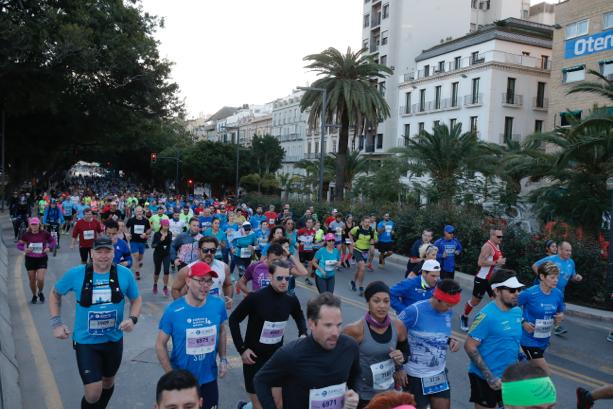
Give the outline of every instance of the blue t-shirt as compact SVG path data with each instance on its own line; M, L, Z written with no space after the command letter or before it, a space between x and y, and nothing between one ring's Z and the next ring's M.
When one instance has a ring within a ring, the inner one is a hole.
M508 366L517 362L520 349L520 341L522 333L521 323L522 313L520 307L514 307L507 311L501 311L493 300L481 310L477 315L467 335L480 342L478 350L486 364L494 376L500 378ZM469 372L474 373L480 377L486 379L476 365L471 360L469 368Z
M185 297L181 297L168 305L159 323L159 329L171 337L173 346L170 358L171 364L174 369L185 369L191 372L198 379L199 385L214 381L217 377L217 370L216 355L221 325L227 321L227 315L224 303L219 297L208 296L204 305L200 307L192 307L185 301Z
M111 288L109 284L110 273L100 274L93 272L94 287L91 306L86 308L77 303L76 308L73 340L78 343L85 344L95 344L119 341L124 333L119 329L119 325L123 320L124 314L125 298L119 303L115 304L111 303ZM65 295L70 291L74 291L76 300L80 300L85 272L85 265L80 265L67 271L60 280L56 282L55 289L58 294ZM138 287L130 270L123 266L117 265L117 271L119 286L123 294L131 300L136 299L139 295Z
M406 308L398 316L408 330L408 339L410 354L409 360L404 365L405 370L410 376L421 378L438 375L445 370L448 345L448 340L452 332L451 323L452 311L439 312L433 308L430 300L423 300L415 303Z
M72 211L74 207L74 204L69 200L67 200L62 202L62 207L64 216L70 216L72 215Z
M118 239L114 247L114 256L113 263L118 264L122 262L127 261L128 263L127 268L130 268L132 265L132 261L131 250L127 242L121 239Z
M557 288L552 289L551 294L544 294L538 284L520 293L517 304L523 308L523 317L526 321L535 325L535 329L534 333L529 333L522 329L521 346L536 347L544 349L549 345L550 338L554 323L554 314L565 311L564 297L563 293Z
M213 218L212 216L199 216L198 219L200 223L200 226L202 230L205 230L210 228L212 224Z
M266 230L257 230L256 232L256 236L260 250L268 244L268 240L270 232L269 228Z
M416 277L404 279L390 288L390 299L392 308L398 313L402 312L407 307L415 303L415 302L431 298L434 288L429 287L422 275Z
M395 223L391 220L386 221L380 221L377 226L377 230L379 231L383 228L383 232L378 234L378 241L384 243L388 243L393 242L392 236L392 232L395 227Z
M262 214L261 215L255 214L254 214L249 220L254 230L258 231L260 229L260 225L262 222L267 220L266 216Z
M325 278L329 278L335 276L335 271L337 264L340 260L340 255L339 251L334 247L331 253L327 248L321 248L315 253L314 258L320 266L316 271L317 276L324 279L324 270L326 275Z
M442 270L446 272L451 272L455 271L455 253L457 250L460 254L462 251L462 247L459 241L455 238L448 240L442 238L437 240L434 244L438 249L437 260L441 265ZM446 254L446 257L443 257L443 254Z
M244 236L235 236L232 241L233 246L235 249L235 256L241 258L251 258L252 254L248 249L248 246L257 246L257 240L256 236L254 232L250 232L250 233Z
M552 262L557 265L560 271L559 279L557 287L563 294L568 283L576 274L575 263L573 259L563 260L560 256L556 254L541 259L534 263L537 267L546 262Z

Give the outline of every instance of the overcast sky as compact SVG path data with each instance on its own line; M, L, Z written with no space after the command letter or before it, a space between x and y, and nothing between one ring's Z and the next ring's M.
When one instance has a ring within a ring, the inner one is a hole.
M175 62L171 78L179 84L189 117L213 113L223 106L236 106L244 104L261 104L289 94L297 85L305 85L316 77L304 69L305 62L301 59L306 55L319 52L330 46L343 50L350 46L355 49L361 45L362 0L174 0L142 0L144 11L165 18L165 27L155 34L160 43L161 56ZM534 5L542 0L530 0ZM547 0L552 3L558 0Z

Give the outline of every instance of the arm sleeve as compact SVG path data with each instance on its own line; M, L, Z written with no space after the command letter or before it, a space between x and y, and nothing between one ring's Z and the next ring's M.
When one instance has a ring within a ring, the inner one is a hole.
M282 347L274 353L272 357L267 362L257 373L254 379L254 387L258 398L261 404L264 409L277 409L272 395L271 388L276 385L281 385L285 377L293 371L292 355L286 351L286 347Z
M293 318L296 323L298 330L299 336L306 335L307 331L306 323L305 319L300 303L296 297L292 297L293 299L293 308L291 314Z
M229 318L228 323L233 342L240 355L247 348L244 344L244 340L242 336L240 328L240 324L248 315L252 307L253 294L249 294L234 310L231 314Z
M154 234L152 242L151 247L155 249L160 244L161 234L158 232L154 233Z

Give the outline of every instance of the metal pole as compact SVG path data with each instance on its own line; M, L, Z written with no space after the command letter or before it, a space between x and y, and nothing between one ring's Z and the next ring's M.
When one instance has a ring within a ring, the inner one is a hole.
M323 100L322 105L322 109L320 114L321 122L320 149L320 154L319 177L319 181L318 202L322 202L323 198L324 176L324 172L325 160L324 156L325 150L324 143L325 123L327 107L327 90L323 88L322 92L322 96Z
M239 128L236 128L236 137L237 135L236 144L236 175L235 186L237 204L238 204L239 196L239 145L240 147L239 140Z
M175 194L179 194L179 152L177 149L176 154L176 164L175 183Z
M613 190L608 190L611 197L611 205L609 219L610 225L608 243L609 241L608 254L607 273L606 277L605 286L607 292L613 291L613 248L612 244L613 242ZM608 299L609 293L606 294Z
M1 134L2 132L1 145L2 150L1 159L1 164L2 180L1 178L2 186L2 200L0 206L0 211L4 212L4 208L6 199L6 190L7 184L6 186L5 163L5 110L2 110L1 117Z

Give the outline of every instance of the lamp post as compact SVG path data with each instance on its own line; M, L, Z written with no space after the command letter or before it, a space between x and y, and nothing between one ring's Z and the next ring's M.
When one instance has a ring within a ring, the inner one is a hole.
M222 127L224 131L231 130L236 130L236 155L235 188L236 200L238 204L239 198L239 158L240 152L239 154L240 140L240 127L236 126L224 126Z
M609 236L608 241L609 245L608 249L608 253L607 272L606 277L605 286L608 292L613 291L613 250L612 246L613 238L613 177L609 177L606 181L607 192L608 191L611 198L611 206L609 212Z
M325 161L324 160L325 150L324 143L325 123L325 119L327 108L327 91L325 88L311 87L297 87L299 90L321 92L322 94L322 108L320 114L321 123L320 148L319 180L318 198L318 202L322 202L323 198L324 172Z

